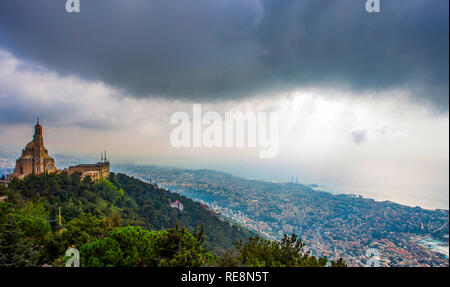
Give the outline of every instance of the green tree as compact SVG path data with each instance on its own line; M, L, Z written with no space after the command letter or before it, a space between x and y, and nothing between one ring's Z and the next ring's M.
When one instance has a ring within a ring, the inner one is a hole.
M157 233L157 236L155 246L155 251L158 257L158 266L171 267L197 267L205 264L212 259L212 255L208 253L206 249L202 246L204 229L199 233L192 234L185 228L179 228L178 223L176 228L164 230Z
M84 245L80 251L82 266L95 267L132 266L157 266L174 267L201 266L211 261L213 257L204 249L196 236L191 233L185 228L176 228L165 230L151 232L140 227L130 226L115 228L103 239L96 239L91 242Z
M331 262L331 267L347 267L347 265L341 257L340 259Z
M25 241L23 235L15 221L12 215L10 215L7 220L4 226L3 230L0 234L0 267L18 267L31 266L35 265L35 260L33 257L33 251L29 243Z
M100 219L90 214L82 213L79 216L69 221L60 232L59 229L53 234L47 237L45 242L46 254L45 259L47 262L51 262L56 258L62 259L61 258L69 247L80 248L85 244L93 241L99 238L106 236L108 229L106 225L105 219Z
M4 224L6 223L8 219L10 214L11 214L13 210L12 206L13 207L12 203L8 202L0 202L0 233L2 232Z
M31 201L26 203L23 207L17 210L12 214L16 223L23 232L23 235L32 241L37 245L41 245L46 235L51 232L51 228L49 222L48 223L49 214L44 207L43 203L35 203Z
M291 236L285 235L280 242L263 239L259 237L252 237L244 244L239 241L236 245L242 265L252 267L325 267L327 263L327 258L317 258L311 255L309 251L305 251L305 244L294 234Z
M239 259L239 254L236 249L230 249L223 251L221 255L217 257L217 265L220 267L238 267L242 265L240 260Z
M156 262L153 249L156 234L144 229L140 227L128 226L113 229L108 235L107 237L101 240L97 239L90 243L86 243L81 249L80 252L82 266L92 267L137 266L153 266Z

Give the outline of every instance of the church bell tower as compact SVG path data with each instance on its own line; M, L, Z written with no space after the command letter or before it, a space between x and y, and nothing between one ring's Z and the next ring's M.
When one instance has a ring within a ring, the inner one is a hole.
M35 149L35 154L34 158L35 160L34 164L34 168L33 170L35 174L39 174L43 172L44 170L44 161L43 159L45 151L43 139L43 131L42 127L39 122L39 118L37 118L37 122L35 126L35 133L33 137Z

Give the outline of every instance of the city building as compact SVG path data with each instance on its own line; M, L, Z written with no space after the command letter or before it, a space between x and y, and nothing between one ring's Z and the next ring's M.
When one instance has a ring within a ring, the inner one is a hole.
M184 207L182 203L180 201L176 200L175 202L170 202L170 206L173 208L180 209L178 210L183 211Z
M110 173L110 164L108 160L102 156L102 158L100 162L93 164L82 164L74 166L69 167L67 170L69 174L72 174L77 172L81 174L82 179L83 179L88 176L93 180L104 179L108 178Z

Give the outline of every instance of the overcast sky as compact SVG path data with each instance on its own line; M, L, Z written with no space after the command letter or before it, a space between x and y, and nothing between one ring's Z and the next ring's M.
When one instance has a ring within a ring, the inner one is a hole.
M122 0L81 1L81 13L65 13L64 1L46 0L1 0L0 8L0 144L19 149L30 139L35 118L40 117L45 129L46 142L49 152L93 156L106 146L115 162L150 163L225 170L251 177L288 181L294 174L303 182L323 184L337 191L357 193L414 205L448 208L449 173L449 55L449 0L381 0L381 13L366 13L364 0L186 0L182 1ZM263 160L257 158L257 149L173 149L170 144L170 115L177 111L191 112L193 103L202 103L204 109L221 113L232 110L280 111L280 152L276 158Z

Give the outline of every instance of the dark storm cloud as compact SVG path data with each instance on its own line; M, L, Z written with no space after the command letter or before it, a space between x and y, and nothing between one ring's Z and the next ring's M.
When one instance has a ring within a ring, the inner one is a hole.
M120 126L111 122L105 115L103 103L94 99L102 95L98 93L105 93L104 89L100 88L95 89L95 85L71 79L65 79L58 77L53 73L41 67L20 61L10 54L0 50L0 125L25 124L29 125L35 121L37 117L42 116L40 119L55 126L75 125L84 128L105 130ZM79 90L83 92L82 96L73 101L74 94L78 95Z
M0 123L9 125L14 124L25 124L29 125L35 122L37 117L42 115L47 123L52 123L52 125L73 125L84 128L104 130L114 128L114 125L110 122L93 115L90 117L81 117L77 113L77 107L67 104L56 103L54 104L31 99L28 97L21 94L2 94L2 87L0 87Z
M70 109L64 106L36 101L30 100L29 98L25 97L19 92L15 91L15 93L9 93L0 86L0 124L29 124L35 122L37 117L41 114L46 116L46 120L53 122L58 121L66 115L71 113Z
M410 90L419 100L434 104L442 109L448 109L448 51L449 45L448 0L381 0L381 13L367 13L364 8L366 0L246 0L186 0L182 1L124 0L111 0L81 1L81 14L67 14L64 9L64 1L46 0L35 1L19 0L1 0L0 5L0 45L16 55L42 64L63 74L74 74L90 80L101 80L124 91L130 95L140 97L158 97L205 100L245 97L261 92L284 90L301 87L349 87L358 93L387 90L397 88Z

